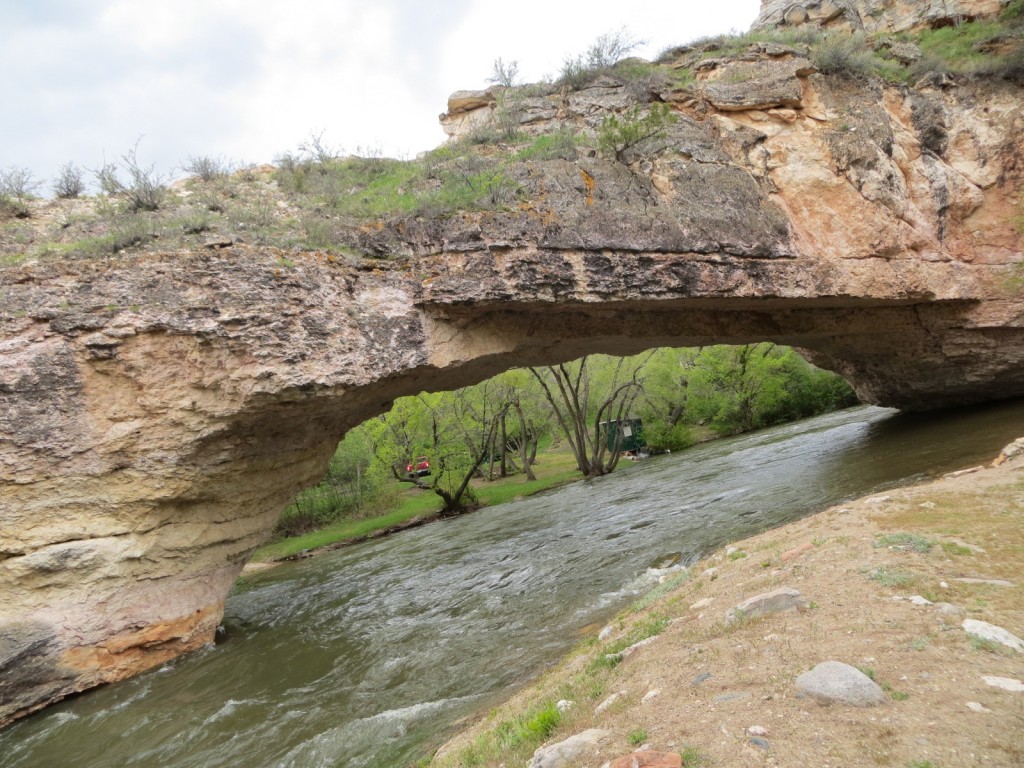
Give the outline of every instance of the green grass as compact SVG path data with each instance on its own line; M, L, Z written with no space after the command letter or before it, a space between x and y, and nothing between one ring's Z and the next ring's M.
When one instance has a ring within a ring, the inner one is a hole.
M397 508L375 517L359 520L343 520L310 533L277 541L257 549L251 559L254 562L268 562L285 559L307 550L312 550L344 542L362 539L376 532L404 524L418 517L431 517L438 513L441 505L439 497L431 492L409 489L401 494ZM479 480L472 485L479 501L484 506L493 506L531 495L578 480L580 476L571 454L565 451L543 453L534 469L538 479L534 481L524 481L521 475L488 482Z
M640 746L647 740L648 734L646 730L638 728L633 730L628 734L627 739L630 745L635 746Z
M905 551L911 551L919 553L927 553L933 548L934 542L921 535L907 532L899 532L880 536L872 544L876 548L893 548Z
M420 495L406 498L398 508L388 514L368 519L355 521L341 521L315 532L269 544L256 550L251 559L254 562L266 562L284 559L307 550L313 550L341 542L361 539L375 532L407 523L417 517L428 517L437 513L438 509L437 497L433 494L420 493Z
M871 572L869 579L888 587L905 586L913 581L914 575L902 569L880 567Z

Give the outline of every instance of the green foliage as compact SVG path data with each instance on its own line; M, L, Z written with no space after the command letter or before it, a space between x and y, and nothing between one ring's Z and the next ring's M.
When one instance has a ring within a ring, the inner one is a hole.
M56 197L62 199L70 199L79 197L85 190L84 174L81 168L69 161L61 166L52 188Z
M654 104L645 113L638 107L633 107L621 116L611 115L604 119L598 132L598 144L602 152L621 162L626 162L630 150L639 149L646 142L664 136L668 127L676 121L676 116L667 104Z
M163 202L167 191L165 181L155 170L155 165L143 166L138 159L138 142L124 154L117 165L106 165L98 172L101 187L106 192L122 199L128 212L150 212L158 210ZM119 170L127 175L127 181L122 181L118 174Z
M956 556L968 555L973 554L972 549L954 542L941 542L941 548L947 555Z
M302 159L290 155L279 159L279 166L275 176L280 185L310 207L325 208L357 218L382 218L399 214L449 215L457 211L497 209L507 206L518 198L520 188L512 179L504 162L474 153L469 142L444 145L415 161L403 161L379 156L332 158L327 150L308 150L309 156L324 156L324 160Z
M842 33L834 33L820 41L812 50L812 61L821 72L828 75L865 76L873 71L873 59L863 35L858 34L850 35Z
M557 84L577 90L583 88L602 74L606 73L621 60L641 45L642 41L634 39L625 28L618 31L603 34L594 41L585 53L564 59Z
M697 747L693 746L685 746L679 753L682 760L683 768L700 768L704 763L703 755Z
M894 587L905 586L911 583L914 579L913 575L903 569L895 568L880 567L872 571L869 575L869 579L888 587Z
M569 128L564 126L556 132L539 136L517 153L516 160L530 161L560 159L571 160L576 159L578 136Z
M759 344L735 347L715 346L702 348L689 364L687 419L709 423L716 432L728 434L749 430L820 413L854 404L856 400L848 384L838 376L812 367L791 349L764 342Z
M204 182L210 182L224 179L231 173L231 164L226 159L207 156L193 156L182 166L182 170Z
M515 87L518 83L518 77L519 69L517 60L513 60L506 63L500 57L495 59L492 65L492 72L488 80L489 83L507 88Z
M647 740L648 736L647 731L641 728L637 728L630 731L626 738L631 746L640 746Z
M926 553L930 551L934 545L934 542L918 534L903 532L891 534L887 534L877 537L873 544L874 548L894 548L906 551L912 551L920 553Z

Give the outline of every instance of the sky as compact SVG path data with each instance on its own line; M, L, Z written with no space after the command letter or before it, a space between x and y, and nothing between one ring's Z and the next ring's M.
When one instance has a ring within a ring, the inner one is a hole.
M43 184L44 195L63 162L91 169L116 161L137 144L137 160L169 180L184 175L180 167L193 157L213 157L237 164L269 162L315 136L340 154L370 152L410 158L445 141L438 120L452 91L485 88L495 60L516 61L523 81L556 76L565 58L584 52L600 35L622 30L645 43L635 54L654 59L663 49L709 35L748 29L757 14L760 0L616 0L519 0L499 3L492 0L187 0L0 0L0 168L26 168Z

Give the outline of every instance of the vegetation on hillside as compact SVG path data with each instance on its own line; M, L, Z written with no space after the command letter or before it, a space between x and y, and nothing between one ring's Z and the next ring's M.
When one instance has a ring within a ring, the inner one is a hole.
M740 35L722 35L666 50L654 63L629 57L639 43L624 30L599 37L584 53L566 58L555 83L519 85L517 62L496 60L491 78L497 103L490 120L466 136L409 161L389 158L369 149L346 155L315 133L295 151L281 154L273 166L246 166L207 156L191 157L180 166L188 178L172 184L145 161L139 142L118 158L87 171L74 163L65 163L48 186L21 167L0 168L0 265L43 259L100 259L131 252L195 250L210 241L323 252L342 258L361 258L354 232L369 222L421 217L442 218L479 210L512 210L525 203L521 180L530 176L529 164L598 152L628 164L662 147L656 140L675 118L662 100L693 87L695 70L704 60L744 56L753 47L775 42L811 59L823 74L840 77L879 77L900 85L939 75L996 77L1024 83L1024 0L1011 0L998 17L969 21L946 27L894 34L825 33L812 26L760 30ZM623 86L631 104L596 124L550 125L554 132L541 135L526 132L521 122L525 101L533 96L585 88L602 78ZM46 187L55 199L44 202L39 196ZM98 194L84 197L90 181Z

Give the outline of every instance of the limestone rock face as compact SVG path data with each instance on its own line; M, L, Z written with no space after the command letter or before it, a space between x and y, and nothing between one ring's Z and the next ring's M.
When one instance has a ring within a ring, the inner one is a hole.
M385 410L397 396L468 385L511 367L551 363L593 352L632 354L654 346L771 341L799 347L812 361L846 375L864 401L910 409L926 409L1015 396L1024 392L1024 312L1017 265L1024 259L1024 239L1018 226L1024 177L1024 104L1015 85L981 80L918 90L824 77L782 45L702 67L693 91L664 92L678 118L652 150L617 162L592 155L516 164L510 171L525 200L506 210L396 220L352 229L349 244L367 258L347 263L316 252L296 254L226 242L195 252L25 265L0 272L0 724L73 692L134 674L212 640L230 584L296 492L321 478L345 430ZM631 100L625 85L606 77L577 92L535 88L520 101L523 130L544 134L565 126L590 132ZM452 98L451 123L489 118L493 91Z
M822 27L888 32L895 32L928 26L944 26L961 20L994 15L1000 11L1001 0L806 0L800 3L789 0L762 0L760 14L751 27L755 29L778 26L796 26L811 24Z

